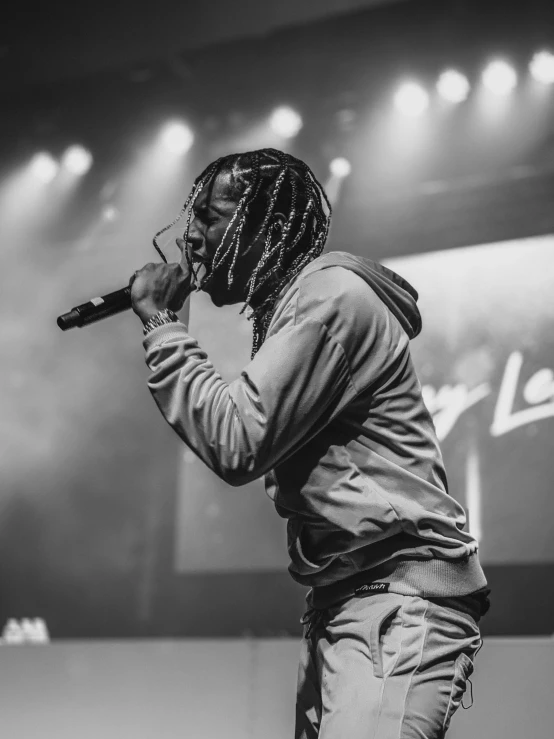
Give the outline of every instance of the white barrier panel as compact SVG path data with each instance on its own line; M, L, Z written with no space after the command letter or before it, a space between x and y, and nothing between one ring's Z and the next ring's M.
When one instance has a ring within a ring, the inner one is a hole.
M296 669L299 641L287 639L217 640L74 642L0 647L1 736L13 739L210 739L293 739ZM487 638L477 660L473 681L474 705L470 710L459 709L453 720L448 739L545 739L553 735L552 705L554 678L554 639L515 639ZM469 704L469 689L463 703Z

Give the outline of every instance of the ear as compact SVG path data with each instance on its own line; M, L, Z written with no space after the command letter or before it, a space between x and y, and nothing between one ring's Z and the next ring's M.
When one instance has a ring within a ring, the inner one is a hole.
M287 221L286 216L281 212L275 212L272 216L270 228L272 233L271 234L271 240L272 246L276 245L280 241L282 237L283 229L284 225Z
M282 230L284 226L288 219L281 211L273 213L272 222L275 230Z

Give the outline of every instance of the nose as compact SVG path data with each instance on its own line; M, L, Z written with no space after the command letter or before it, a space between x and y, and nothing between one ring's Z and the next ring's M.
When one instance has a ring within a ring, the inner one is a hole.
M190 226L188 235L187 239L187 243L190 244L192 251L197 250L201 248L203 241L202 235L196 227L193 221Z

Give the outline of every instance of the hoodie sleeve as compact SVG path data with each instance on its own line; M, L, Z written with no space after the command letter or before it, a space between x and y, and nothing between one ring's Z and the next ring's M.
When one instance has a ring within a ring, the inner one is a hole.
M180 437L221 479L234 486L243 485L262 476L297 450L334 418L356 395L347 359L340 343L332 336L324 323L307 315L297 318L296 311L274 335L268 337L254 358L235 381L226 384L195 339L189 335L187 326L179 323L157 327L145 337L146 362L152 373L148 381L148 386L163 416Z

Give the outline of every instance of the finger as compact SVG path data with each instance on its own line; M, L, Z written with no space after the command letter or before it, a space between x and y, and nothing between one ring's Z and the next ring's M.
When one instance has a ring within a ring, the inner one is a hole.
M138 270L134 272L129 281L129 286L133 286L132 285L137 276L139 271Z
M190 257L190 247L182 238L177 238L176 241L177 245L181 252L181 261L180 259L182 265L188 267L188 262L187 257Z

